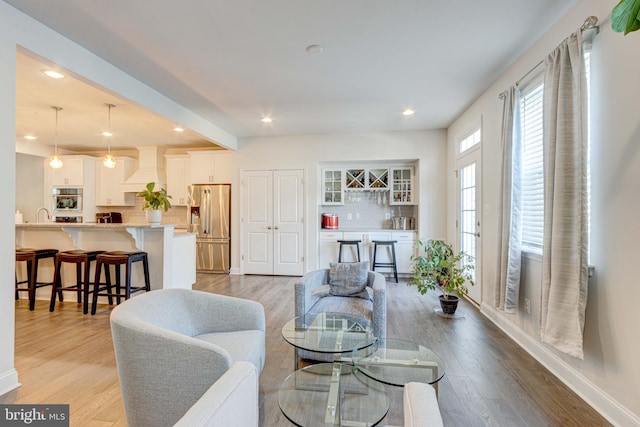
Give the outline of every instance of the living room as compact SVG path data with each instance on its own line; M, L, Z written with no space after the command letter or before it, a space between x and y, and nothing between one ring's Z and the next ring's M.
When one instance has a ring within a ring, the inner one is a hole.
M330 153L340 153L340 160L420 159L421 179L428 180L429 173L447 175L446 185L433 192L421 187L420 229L424 236L455 239L457 192L455 177L457 142L478 121L482 124L482 168L483 208L481 277L482 293L479 310L552 373L614 425L640 425L640 379L635 360L640 346L631 333L640 316L634 304L638 291L634 290L634 243L640 235L633 225L640 209L636 196L640 170L640 159L635 148L640 137L637 110L631 106L640 93L636 72L638 33L624 35L611 31L610 14L616 2L577 1L539 40L535 40L522 56L445 129L398 132L362 132L321 135L275 136L240 138L237 143L234 164L238 171L260 168L278 169L295 167L306 169L308 195L307 218L316 218L320 215L315 198L319 183L318 163L335 160ZM600 32L593 37L592 56L591 166L592 182L590 264L595 266L594 276L590 278L584 328L584 360L569 356L550 348L539 340L540 287L536 284L540 279L539 261L532 257L525 260L520 296L530 300L531 314L521 308L512 314L494 308L497 257L501 116L503 103L499 94L520 79L591 15L599 17ZM26 47L46 57L70 41L43 38L34 39L15 27L19 21L39 33L54 33L2 2L2 35L0 81L4 93L12 93L16 45ZM0 356L0 389L10 388L17 379L14 362L15 334L13 289L3 286L0 338L3 350ZM6 143L0 163L3 188L9 202L0 210L0 221L5 236L13 236L15 162L12 144ZM0 105L0 130L3 141L15 141L15 107L9 96ZM317 223L307 225L305 256L307 260L317 260ZM12 257L4 257L0 269L5 284L9 284L14 269ZM3 239L3 253L13 253L13 238ZM240 250L238 246L235 267L240 272ZM233 233L239 237L239 221L235 221ZM309 262L307 270L321 267Z

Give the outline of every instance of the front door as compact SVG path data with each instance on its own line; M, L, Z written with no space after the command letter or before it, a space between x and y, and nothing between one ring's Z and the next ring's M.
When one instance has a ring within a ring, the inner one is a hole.
M478 147L458 158L458 187L459 191L458 204L458 248L470 256L475 267L473 277L476 286L470 286L468 297L478 304L482 302L481 269L481 209L481 151Z

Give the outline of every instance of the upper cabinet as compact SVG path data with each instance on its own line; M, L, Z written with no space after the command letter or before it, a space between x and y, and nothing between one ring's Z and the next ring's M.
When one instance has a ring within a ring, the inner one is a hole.
M192 151L188 152L190 157L191 181L192 184L222 183L231 183L232 179L232 161L231 152L214 150L216 151Z
M322 205L344 205L344 178L343 180L344 172L342 169L324 169L322 172Z
M171 201L172 205L179 206L188 204L188 186L191 185L191 160L189 155L165 155L166 160L167 182L167 191L170 196L172 196Z
M391 179L391 184L390 205L412 205L416 204L414 186L414 171L413 167L390 167Z
M51 186L84 186L84 160L80 157L65 157L61 157L63 164L61 168L57 169L53 169L49 167L47 158L45 167L49 168L51 172Z
M367 186L369 189L378 190L384 190L388 189L389 175L389 168L371 168L367 170L367 179L368 177Z
M350 169L345 169L345 190L364 190L367 185L367 177L365 168L354 168Z
M123 192L122 184L131 176L135 169L135 159L127 157L116 157L116 166L113 168L106 168L103 164L101 159L95 160L96 180L96 184L95 188L96 194L96 206L135 206L135 193L127 193Z

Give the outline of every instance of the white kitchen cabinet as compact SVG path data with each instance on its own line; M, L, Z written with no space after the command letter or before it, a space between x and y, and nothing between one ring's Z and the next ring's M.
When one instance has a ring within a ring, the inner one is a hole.
M62 156L61 159L63 163L62 167L58 169L52 169L48 164L48 159L46 159L46 166L51 172L51 186L76 186L80 187L84 186L84 160L80 157L76 157Z
M412 269L411 257L416 253L415 246L417 239L417 233L410 231L392 231L392 240L398 241L395 245L396 255L396 263L398 274L410 274Z
M103 164L102 159L95 160L96 176L96 184L95 188L96 194L96 206L135 206L135 193L124 193L122 185L131 175L135 169L135 159L127 157L116 157L116 166L113 168L106 168Z
M232 179L232 160L231 153L226 151L192 151L188 152L190 158L191 184L224 183L231 183Z
M184 206L188 204L188 196L189 196L187 187L191 184L191 163L189 155L165 155L166 162L167 182L167 191L171 197L171 204L177 206Z
M391 191L389 205L414 205L418 202L415 200L414 181L414 171L413 167L390 167L391 181Z
M319 259L318 268L321 269L329 268L329 264L338 262L338 257L339 243L336 241L343 239L343 232L327 232L321 231L319 238Z
M341 169L323 169L322 174L322 205L344 205L344 171Z

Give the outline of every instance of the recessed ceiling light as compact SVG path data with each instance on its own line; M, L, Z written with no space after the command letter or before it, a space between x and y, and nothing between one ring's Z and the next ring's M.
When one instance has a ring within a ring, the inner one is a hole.
M37 138L36 136L30 135L25 135L24 138L28 140L36 140Z
M410 109L405 109L402 114L406 116L410 116L414 114L415 112L414 110Z
M114 135L112 133L108 131L104 131L102 134L103 136L108 137L109 137Z
M261 119L262 122L267 123L271 123L272 121L273 120L269 117L265 117Z
M43 70L43 73L48 76L55 79L60 79L65 77L64 75L54 70Z
M306 51L308 54L317 55L323 53L324 49L324 47L320 45L313 44L306 47Z
M184 130L183 128L176 126L178 127L174 127L173 130L176 132L183 132Z

